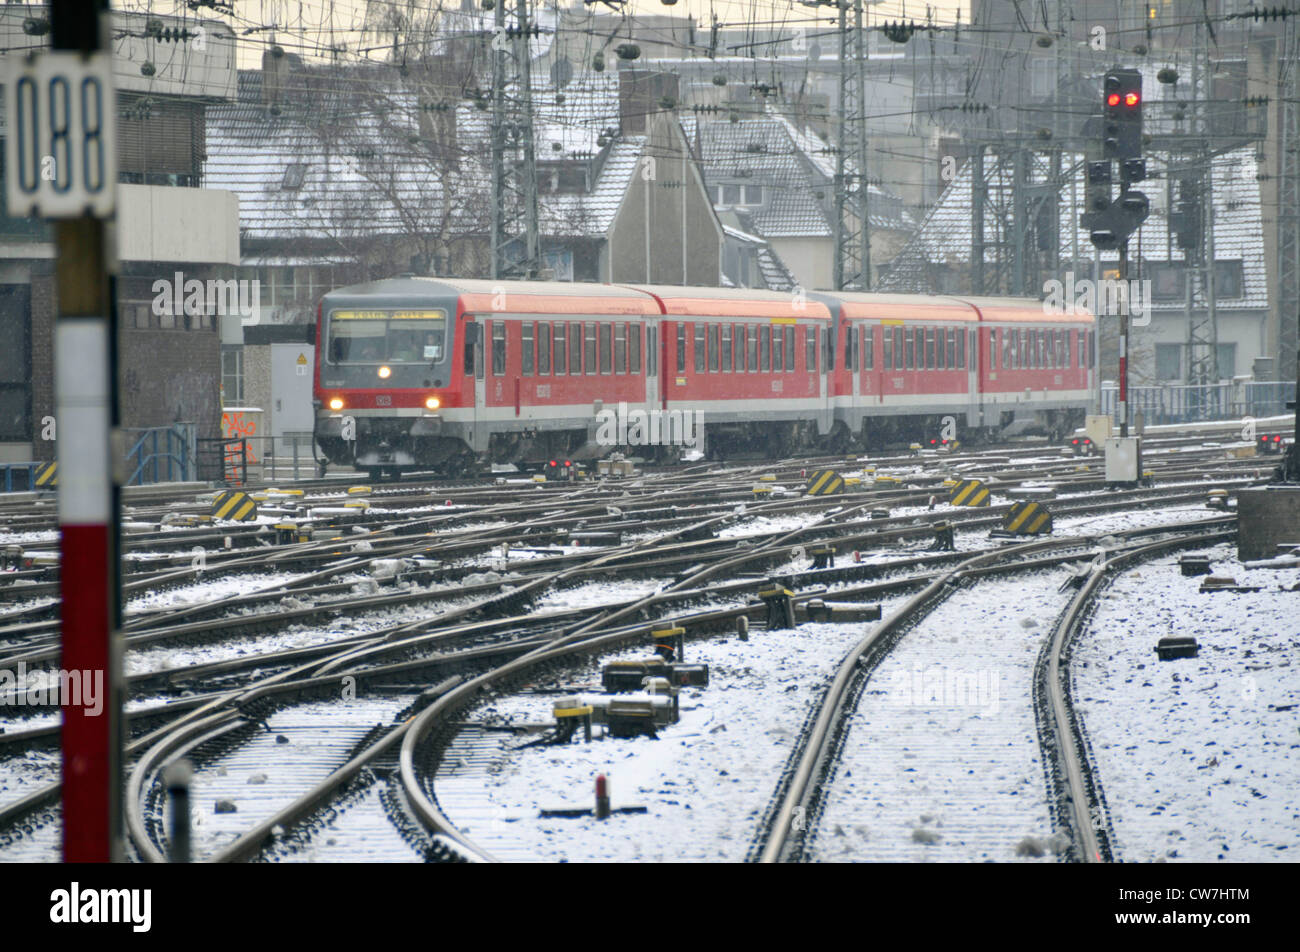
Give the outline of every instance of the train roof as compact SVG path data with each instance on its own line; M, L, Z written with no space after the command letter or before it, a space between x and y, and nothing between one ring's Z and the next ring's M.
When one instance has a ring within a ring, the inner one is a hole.
M824 303L812 295L797 295L791 292L759 289L718 288L669 285L634 285L638 289L653 296L662 302L665 314L672 316L747 317L799 317L828 320L831 313Z
M1083 309L1075 308L1073 313L1055 312L1042 301L1032 298L965 297L961 299L979 311L981 320L985 322L1094 323L1094 315Z
M967 303L957 298L945 296L864 292L827 292L817 292L817 296L839 304L841 316L850 319L899 319L904 316L910 321L947 321L976 322L979 318L977 312ZM899 314L901 308L906 308L906 315Z
M474 313L639 314L652 315L660 313L658 304L651 295L629 288L604 284L573 282L536 282L513 280L468 279L402 276L332 290L326 297L345 297L365 295L378 303L409 304L412 297L459 298L461 310Z

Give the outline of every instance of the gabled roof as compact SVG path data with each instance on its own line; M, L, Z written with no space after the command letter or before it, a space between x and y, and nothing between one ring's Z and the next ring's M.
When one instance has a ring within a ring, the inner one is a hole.
M1220 307L1265 308L1268 302L1258 167L1253 148L1243 147L1213 158L1213 185L1205 194L1213 201L1215 256L1218 260L1242 260L1244 297L1220 300ZM932 291L932 264L969 268L972 243L972 164L968 161L928 214L921 227L895 259L880 283L880 290L919 292ZM1147 153L1148 180L1138 186L1150 199L1150 215L1130 242L1130 261L1140 258L1152 263L1185 260L1175 243L1170 254L1166 186L1171 156L1161 153ZM1080 172L1075 187L1079 208L1072 209L1070 182L1065 180L1057 194L1059 253L1063 271L1069 267L1076 237L1080 259L1092 259L1094 251L1087 232L1078 223L1077 213L1082 211L1084 190ZM990 201L1010 206L1013 186L1011 164L985 161L985 173ZM996 261L996 242L1007 239L996 214L985 213L986 263ZM1062 156L1062 169L1081 168L1082 156L1067 154ZM1045 166L1040 164L1031 169L1031 184L1046 183ZM1156 309L1183 309L1183 302L1151 302ZM1119 260L1115 250L1100 253L1102 262Z

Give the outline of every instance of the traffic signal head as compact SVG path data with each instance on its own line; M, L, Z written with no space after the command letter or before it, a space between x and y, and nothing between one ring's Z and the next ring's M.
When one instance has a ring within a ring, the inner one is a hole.
M1106 158L1123 160L1136 158L1141 154L1142 136L1142 102L1141 75L1138 70L1115 68L1105 74L1103 87L1104 107L1103 132L1103 153Z
M1109 160L1088 162L1086 167L1087 177L1085 192L1085 201L1087 212L1099 212L1109 207L1112 199L1111 181L1112 182L1111 164Z

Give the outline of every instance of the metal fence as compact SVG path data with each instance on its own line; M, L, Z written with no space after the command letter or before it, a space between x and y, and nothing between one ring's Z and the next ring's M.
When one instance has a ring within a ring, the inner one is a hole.
M278 482L313 478L317 475L312 432L297 432L275 437L241 437L199 441L199 476L201 480L221 483L231 486L243 486L252 482Z
M179 423L166 427L142 428L125 430L129 447L126 456L126 471L128 475L125 485L132 486L161 482L192 481L196 479L196 425L191 423Z
M1141 412L1146 425L1155 425L1238 419L1248 416L1258 418L1288 413L1286 403L1295 399L1296 384L1292 382L1244 382L1199 386L1173 386L1131 387L1129 391L1131 412ZM1102 387L1100 413L1116 416L1119 390L1113 387Z

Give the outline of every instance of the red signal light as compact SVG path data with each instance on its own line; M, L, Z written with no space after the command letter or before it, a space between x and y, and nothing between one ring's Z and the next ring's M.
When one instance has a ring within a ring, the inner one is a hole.
M1134 92L1130 92L1125 95L1124 100L1126 106L1133 107L1139 103L1140 99L1138 93Z
M566 468L568 468L572 466L572 462L568 460L566 460L564 464Z
M549 463L550 468L551 467L556 467L557 465L557 461L552 459Z
M1120 95L1117 93L1110 93L1107 98L1107 105L1112 107L1120 105Z
M1273 438L1274 443L1275 442L1280 442L1281 440L1281 436L1276 434Z

